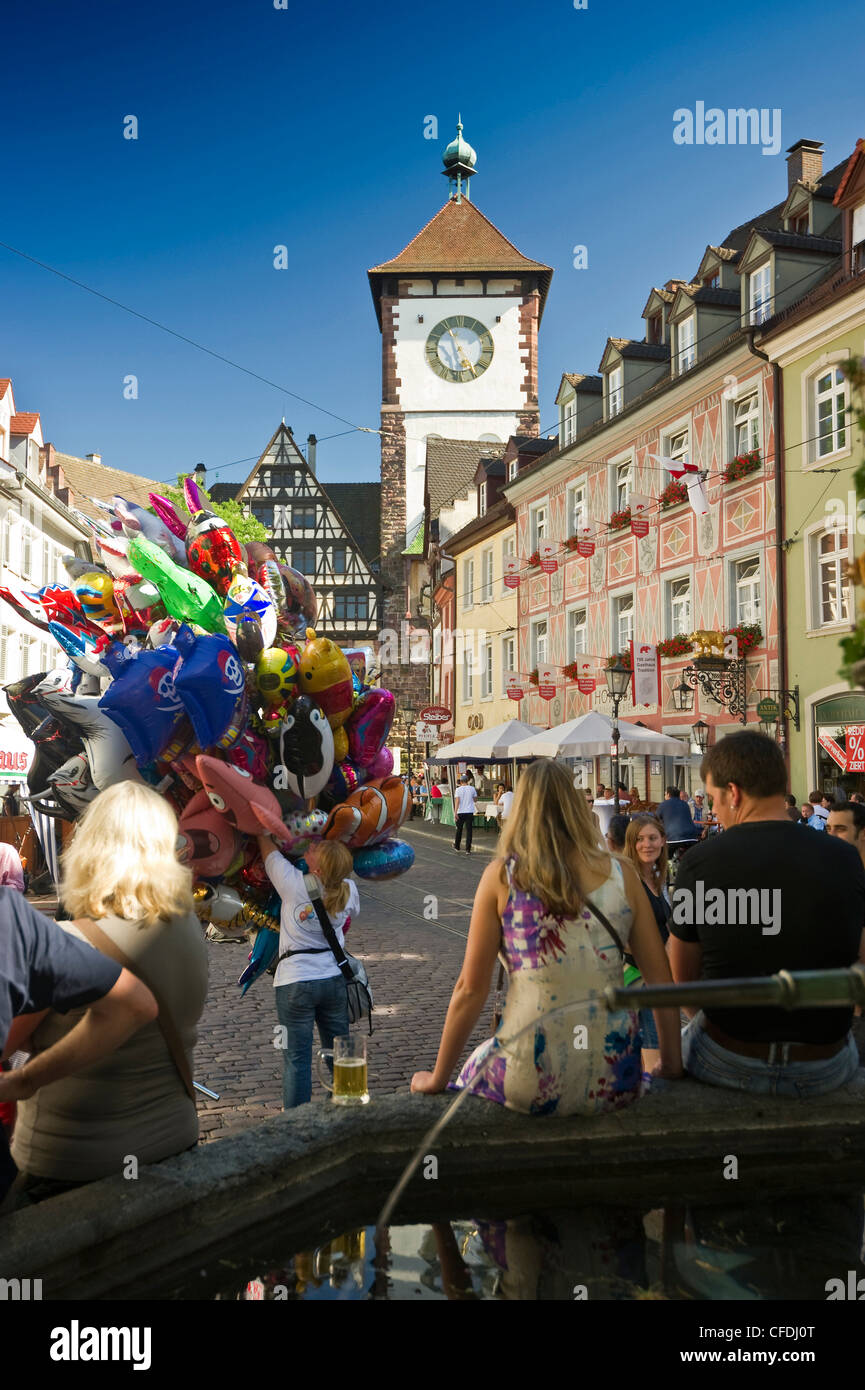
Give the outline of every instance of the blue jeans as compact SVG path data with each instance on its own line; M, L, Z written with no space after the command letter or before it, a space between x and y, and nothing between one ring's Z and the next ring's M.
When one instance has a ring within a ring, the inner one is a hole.
M283 1082L284 1109L288 1110L311 1101L312 1084L312 1051L314 1024L317 1024L322 1049L332 1048L334 1036L349 1034L349 1019L346 986L342 973L329 978L289 984L275 987L277 1013L280 1024L286 1029Z
M859 1065L857 1047L849 1034L846 1043L834 1057L782 1063L782 1044L778 1044L777 1061L773 1063L736 1054L718 1044L703 1030L703 1016L700 1012L684 1029L682 1039L684 1067L694 1078L707 1084L753 1093L802 1098L815 1097L832 1091L850 1082L855 1075Z

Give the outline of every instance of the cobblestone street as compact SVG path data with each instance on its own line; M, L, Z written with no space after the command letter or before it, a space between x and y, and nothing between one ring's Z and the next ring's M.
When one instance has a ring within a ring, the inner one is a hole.
M476 832L472 856L453 853L452 832L421 824L402 831L416 851L416 864L406 876L389 883L360 883L361 913L349 932L346 946L366 964L375 996L374 1033L369 1042L369 1081L372 1094L387 1094L407 1089L413 1071L432 1068L449 999L460 968L475 888L497 840L493 831ZM274 1045L276 1017L271 976L260 978L242 1000L236 982L248 959L248 944L210 943L210 990L196 1050L196 1080L220 1094L217 1102L198 1096L202 1141L234 1132L281 1109L281 1055ZM483 1012L467 1052L490 1032L491 999ZM437 895L438 920L427 920L423 913L433 905L431 895ZM327 1095L314 1079L313 1099Z

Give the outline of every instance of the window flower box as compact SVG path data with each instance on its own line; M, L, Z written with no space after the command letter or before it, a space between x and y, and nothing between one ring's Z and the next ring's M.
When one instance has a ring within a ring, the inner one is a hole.
M659 497L660 510L665 510L688 501L688 489L683 480L673 479L662 492Z
M657 650L660 658L671 658L689 655L693 652L693 643L688 636L680 634L671 638L662 640L657 643Z
M580 674L580 663L573 661L564 666L563 671L565 678L570 681L576 681Z
M742 624L736 627L727 630L725 634L735 636L738 641L740 657L749 651L759 646L763 639L763 632L760 624Z
M629 528L631 524L631 508L629 506L617 511L613 512L609 521L609 529L613 531Z
M629 649L622 652L609 655L606 662L606 667L611 668L618 664L623 665L628 671L632 669L631 653Z
M528 558L527 564L531 568L536 568L540 566L540 556L539 551L535 550Z
M723 481L727 483L736 482L759 470L762 464L759 450L752 450L735 457L722 474Z
M535 686L539 686L539 673L538 668L536 668L528 674L529 683Z

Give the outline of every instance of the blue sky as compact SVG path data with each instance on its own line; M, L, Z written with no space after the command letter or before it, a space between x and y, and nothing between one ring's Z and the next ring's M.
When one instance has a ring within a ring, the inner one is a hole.
M561 371L596 371L607 335L642 336L641 310L652 284L694 273L705 245L786 194L785 149L801 137L824 140L826 169L846 158L865 129L861 2L841 0L819 7L796 0L702 6L592 0L579 12L570 0L483 0L458 6L322 3L275 9L272 0L124 4L91 0L84 6L14 2L5 10L3 116L6 180L0 199L0 240L340 416L340 421L214 359L0 247L0 374L13 377L18 409L41 411L45 436L63 453L101 452L105 463L163 480L203 459L214 481L242 479L258 456L283 415L300 441L379 422L381 345L365 270L397 253L446 200L440 158L461 110L467 137L479 153L473 200L522 251L556 268L540 337L542 427L555 425L554 399ZM782 109L781 153L767 158L757 146L676 146L672 112L696 104ZM378 477L378 438L352 432L319 445L319 474L327 481ZM290 268L272 268L276 244L288 245ZM123 117L138 116L139 139L123 139ZM576 244L588 247L588 269L572 268ZM423 139L428 114L439 118L439 140ZM124 400L123 381L138 377L138 400Z

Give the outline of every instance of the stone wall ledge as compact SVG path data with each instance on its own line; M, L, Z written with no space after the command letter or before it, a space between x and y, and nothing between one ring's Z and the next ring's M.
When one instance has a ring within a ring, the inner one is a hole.
M271 1254L277 1228L284 1252L305 1248L332 1232L372 1222L409 1157L452 1098L400 1095L375 1098L368 1107L353 1109L317 1102L158 1164L142 1167L138 1179L109 1178L0 1219L0 1278L42 1278L44 1299L168 1296L183 1274L231 1249L243 1256L256 1247ZM721 1178L726 1154L740 1160L736 1197L859 1181L865 1174L865 1069L848 1087L818 1100L788 1100L713 1089L690 1080L654 1084L651 1093L635 1106L596 1118L532 1118L470 1097L429 1150L438 1159L438 1182L415 1176L394 1216L395 1223L460 1215L505 1214L559 1204L581 1205L604 1200L620 1203L702 1195L719 1203L730 1199L730 1185Z

